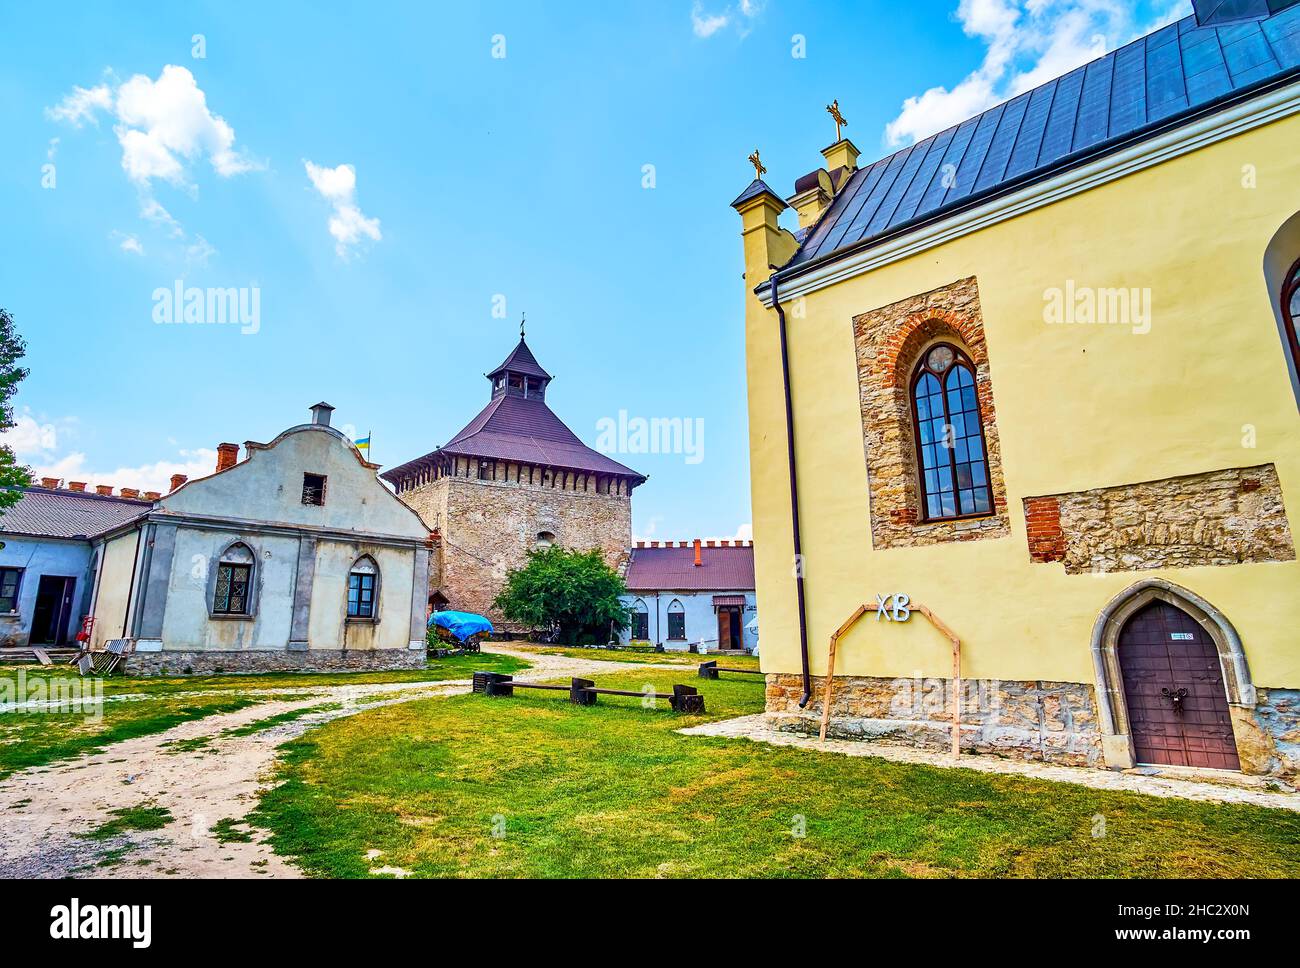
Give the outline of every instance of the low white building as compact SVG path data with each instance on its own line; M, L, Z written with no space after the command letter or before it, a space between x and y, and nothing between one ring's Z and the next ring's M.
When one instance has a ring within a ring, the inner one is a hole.
M625 577L629 593L623 600L631 615L631 625L620 636L622 642L647 642L671 651L693 648L699 652L743 648L751 652L757 645L757 634L748 627L757 614L752 541L695 541L638 542L632 550Z
M378 465L369 463L344 435L330 426L331 406L321 403L312 408L313 422L289 428L268 444L248 442L242 462L235 444L221 444L215 474L181 484L137 517L95 538L98 565L92 603L95 646L123 638L130 652L125 669L134 674L235 671L419 668L426 660L425 624L429 559L429 529L417 515L377 479Z

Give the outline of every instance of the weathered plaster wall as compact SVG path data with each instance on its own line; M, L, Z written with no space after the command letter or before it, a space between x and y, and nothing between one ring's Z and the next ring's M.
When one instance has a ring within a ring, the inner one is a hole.
M187 483L160 501L161 509L180 513L224 516L310 527L424 539L429 531L416 514L375 478L375 471L362 463L353 447L336 431L314 425L303 425L290 429L272 442L271 449L251 449L242 461L229 470ZM304 505L301 501L304 471L327 476L326 500L323 506Z
M311 649L343 649L350 650L406 648L409 644L412 601L412 552L358 543L321 542L317 548L310 627ZM346 615L348 576L353 564L361 555L369 555L377 564L379 571L377 621L349 620Z
M68 637L75 637L82 617L88 609L92 552L89 542L53 539L31 539L0 533L4 546L0 551L0 566L23 569L16 611L11 614L0 614L0 646L28 646L41 576L71 577L76 580L73 601L73 611L68 624Z
M138 530L132 529L106 542L102 551L103 557L93 611L96 620L92 640L95 647L100 649L108 640L126 637L129 619L128 612L134 571L138 550Z

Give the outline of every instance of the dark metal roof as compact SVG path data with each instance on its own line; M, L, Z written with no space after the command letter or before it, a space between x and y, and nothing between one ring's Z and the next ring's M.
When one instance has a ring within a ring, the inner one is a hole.
M85 539L95 536L127 522L149 510L153 505L152 501L126 499L104 495L31 487L23 489L23 495L19 502L0 517L0 531L28 536Z
M1097 157L1150 133L1177 125L1214 107L1219 102L1300 75L1300 6L1293 6L1261 21L1199 27L1193 16L1174 23L966 121L858 170L802 243L787 269L955 210L977 198L1035 179L1085 159Z
M769 194L780 203L783 208L787 205L775 192L760 179L756 179L731 203L731 207L737 207L753 198L763 194Z
M1196 18L1200 25L1218 24L1249 19L1262 19L1293 5L1300 0L1192 0Z
M502 363L487 374L490 378L507 371L523 375L538 377L549 380L551 376L540 366L522 336L517 345Z
M626 584L630 592L669 591L733 591L755 589L753 546L701 547L702 566L694 566L694 548L691 542L684 547L636 547L632 549L626 577Z
M380 476L395 484L408 474L429 465L442 454L521 462L583 472L617 475L633 478L637 484L644 482L645 476L586 446L541 399L506 395L495 398L463 429L446 445L422 457L385 472Z

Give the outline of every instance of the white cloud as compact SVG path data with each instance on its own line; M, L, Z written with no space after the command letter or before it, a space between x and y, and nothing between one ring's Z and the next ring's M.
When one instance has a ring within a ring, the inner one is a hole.
M35 479L51 477L67 482L72 481L136 488L142 491L154 490L167 493L172 474L183 474L192 479L213 473L216 465L216 449L177 450L173 457L137 466L123 466L107 469L91 464L84 453L76 450L61 454L60 439L75 436L76 418L38 419L25 407L15 418L15 425L0 435L0 443L11 447L20 463L30 465Z
M92 89L76 87L60 104L46 111L48 118L81 127L87 120L97 123L99 113L111 114L115 121L114 130L122 150L122 167L133 181L146 188L155 178L181 185L189 184L189 165L204 155L219 176L229 177L262 167L235 147L235 131L224 118L209 111L205 95L188 68L166 64L156 80L139 73L114 89L104 83Z
M1117 0L961 0L955 15L965 34L980 40L987 46L981 65L952 88L938 86L905 100L897 117L886 126L885 139L892 147L914 142L963 121L999 103L1069 71L1156 28L1192 13L1189 0L1163 0L1154 21L1139 23L1132 4Z
M745 523L738 526L737 530L732 537L735 540L753 540L753 528L752 523Z
M111 110L112 94L108 85L102 84L90 89L74 86L73 90L56 106L45 110L46 117L51 120L68 123L77 128L81 127L88 121L97 125L98 121L97 112Z
M55 158L60 140L57 136L49 140L47 148L47 159L53 161Z
M708 38L726 26L730 21L729 15L725 12L718 14L709 14L705 12L700 4L696 2L691 11L692 26L695 36L702 38Z
M303 159L307 174L316 191L333 206L333 213L328 221L328 230L336 241L336 253L342 258L347 258L351 251L350 247L357 245L365 238L375 241L382 240L379 218L365 217L355 200L356 174L353 165L341 164L333 168L316 165L309 160Z
M99 469L88 463L85 453L73 452L52 461L32 463L34 477L38 480L43 477L59 478L65 485L69 481L80 481L91 485L110 485L116 490L124 487L135 488L141 491L157 491L164 494L170 490L170 478L175 474L182 474L192 479L209 475L215 471L217 455L215 450L199 449L179 452L176 458L137 466L121 466L114 469Z
M21 460L52 452L57 448L58 432L55 423L39 421L26 409L21 413L15 414L14 425L0 434L0 443L10 447Z
M111 237L118 242L121 250L143 256L144 252L143 245L135 235L114 231Z
M140 217L164 228L171 237L178 238L184 237L184 232L178 221L155 199L145 194L141 199Z

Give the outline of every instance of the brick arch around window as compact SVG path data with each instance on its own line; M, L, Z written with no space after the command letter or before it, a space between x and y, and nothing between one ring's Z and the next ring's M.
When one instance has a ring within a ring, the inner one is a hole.
M989 360L976 279L969 277L932 291L904 299L854 317L853 324L873 542L875 549L921 546L951 541L1006 537L1010 532ZM950 342L968 355L975 368L976 393L984 431L993 503L991 515L955 520L924 521L910 382L923 352L937 342Z

